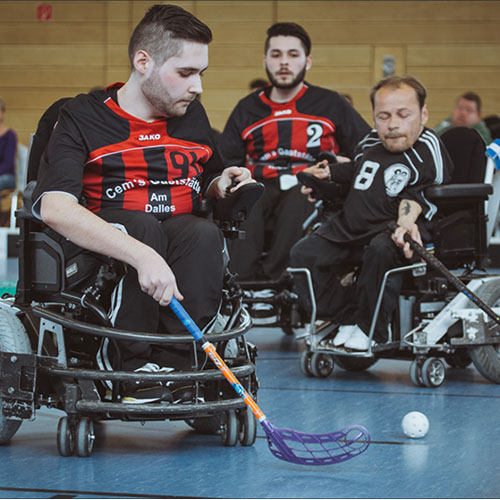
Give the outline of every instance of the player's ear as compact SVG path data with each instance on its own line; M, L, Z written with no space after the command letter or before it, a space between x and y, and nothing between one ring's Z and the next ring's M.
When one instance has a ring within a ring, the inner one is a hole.
M141 49L136 52L133 61L135 70L144 75L147 71L148 67L153 61L149 53Z
M306 70L309 70L311 68L312 64L312 56L310 55L306 57Z
M421 111L421 117L422 123L424 126L427 122L429 117L427 106L425 103Z

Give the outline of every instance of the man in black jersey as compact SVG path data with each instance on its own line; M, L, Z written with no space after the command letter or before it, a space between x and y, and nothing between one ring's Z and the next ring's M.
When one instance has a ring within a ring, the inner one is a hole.
M314 209L301 194L297 184L296 173L315 163L320 152L331 152L351 157L357 144L371 128L342 96L335 92L305 83L304 77L312 62L310 37L300 25L288 23L276 23L268 29L265 45L264 65L271 85L250 94L239 102L229 118L220 141L221 154L226 165L246 165L252 172L254 178L266 185L266 192L253 209L252 213L245 225L246 240L231 242L230 251L231 257L230 268L243 279L254 278L260 274L273 279L278 278L287 264L290 248L303 235L302 224ZM265 225L270 222L272 227L272 238L269 251L262 264L262 270L257 267L264 248Z
M114 326L133 331L181 333L185 328L167 306L173 296L184 301L185 308L200 326L204 327L216 313L222 296L223 272L223 237L215 224L192 214L199 208L202 196L224 197L233 180L239 185L252 181L248 169L236 167L225 169L210 136L210 125L202 105L196 98L202 92L201 77L208 66L208 45L212 37L210 29L190 13L174 5L155 5L149 9L132 34L129 45L131 72L128 82L114 84L101 91L75 97L61 108L56 126L41 163L35 195L34 213L56 232L80 247L123 261L129 269L114 292L110 318ZM157 372L161 363L177 368L186 361L149 345L121 342L122 368ZM129 402L143 402L169 397L164 388L132 386ZM100 356L106 368L110 366L105 352Z
M427 186L449 181L453 166L446 150L437 135L425 126L429 114L425 105L426 89L412 76L386 78L375 85L371 93L375 129L358 144L353 163L327 165L326 161L308 170L316 176L350 184L350 188L340 213L333 214L312 233L295 244L291 252L291 266L306 267L311 271L319 316L347 323L340 328L334 340L335 345L354 350L367 350L369 346L368 334L384 273L398 264L403 265L404 257L412 259L412 251L402 237L407 233L418 242L429 238L428 226L437 208L425 198L424 191ZM399 278L391 278L386 289L381 312L373 338L380 343L386 341L388 324L396 307L400 287ZM346 264L352 268L356 264L362 264L355 291L356 307L354 315L344 309L347 290L339 279L346 270ZM303 308L308 312L311 306L304 283L298 278L296 283ZM398 229L392 234L387 228L390 221L397 221ZM311 190L304 187L303 192L310 195Z

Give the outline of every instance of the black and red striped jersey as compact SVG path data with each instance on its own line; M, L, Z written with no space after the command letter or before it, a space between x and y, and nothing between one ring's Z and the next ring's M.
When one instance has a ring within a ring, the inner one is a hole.
M277 103L270 99L271 86L252 93L240 100L228 119L219 143L222 157L226 166L245 165L251 170L255 179L271 178L286 174L294 174L317 161L318 154L323 151L343 154L352 157L356 144L369 132L370 127L346 100L336 92L304 83L303 87L295 97L286 103Z
M425 195L425 188L429 186L449 182L453 171L453 164L445 147L439 137L431 129L425 128L413 146L404 152L393 153L385 149L375 129L361 141L356 150L354 162L331 165L331 177L336 182L350 182L350 189L343 205L343 211L333 216L318 228L318 234L333 242L346 242L359 240L379 232L387 228L389 222L397 220L399 207L402 200L411 200L417 202L422 208L419 226L422 232L427 221L431 220L438 209Z
M123 84L115 84L105 90L77 96L66 103L60 110L57 123L41 162L35 197L34 213L38 216L40 196L48 192L64 192L73 196L94 213L109 208L144 211L162 219L174 215L196 211L199 207L204 189L209 181L223 169L222 161L210 139L210 124L200 101L194 101L188 108L184 116L146 122L129 114L118 106L116 95L118 88Z

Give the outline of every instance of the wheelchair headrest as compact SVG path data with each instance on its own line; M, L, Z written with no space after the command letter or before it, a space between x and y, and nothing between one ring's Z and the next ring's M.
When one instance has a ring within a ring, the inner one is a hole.
M447 149L453 162L455 168L453 173L451 182L454 184L463 183L480 183L484 182L485 169L486 165L485 149L485 145L478 132L472 128L464 127L454 127L444 133L441 138Z

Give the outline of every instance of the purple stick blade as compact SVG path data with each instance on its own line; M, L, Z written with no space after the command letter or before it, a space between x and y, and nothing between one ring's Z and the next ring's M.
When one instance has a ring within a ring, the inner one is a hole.
M350 459L364 452L370 444L370 435L364 427L359 425L353 425L339 431L325 434L308 434L284 428L276 428L265 418L261 423L266 434L270 450L276 457L289 462L304 465L327 465L339 463Z

